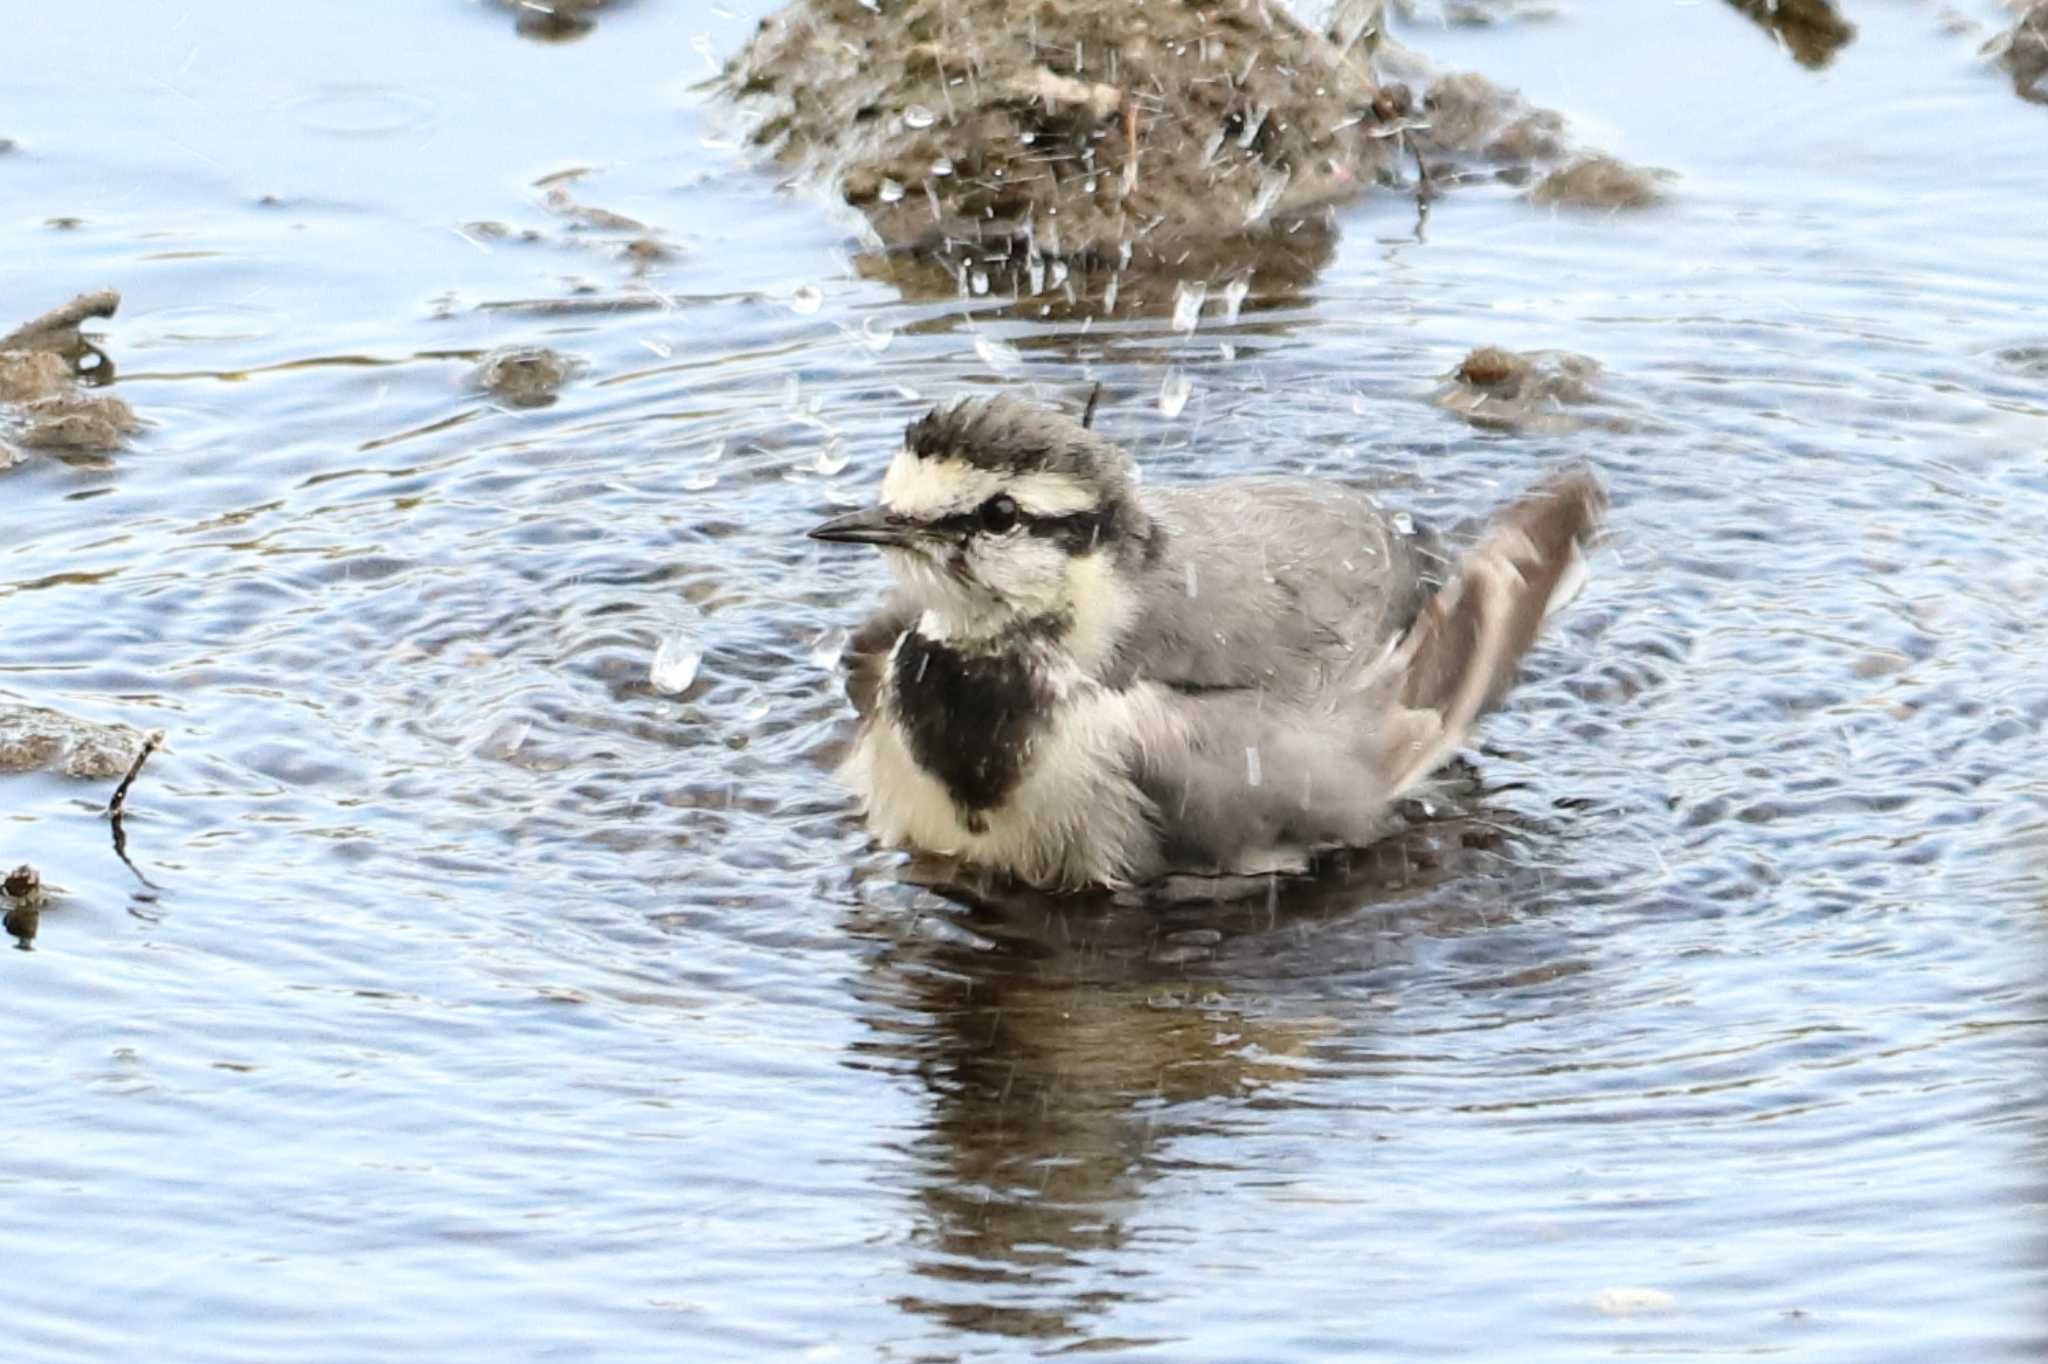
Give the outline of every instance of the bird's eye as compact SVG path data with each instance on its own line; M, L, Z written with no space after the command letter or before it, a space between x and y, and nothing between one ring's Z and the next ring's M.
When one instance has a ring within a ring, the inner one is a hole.
M1019 518L1019 511L1016 503L1008 495L998 494L984 502L978 511L982 529L997 534L1005 533L1015 526Z

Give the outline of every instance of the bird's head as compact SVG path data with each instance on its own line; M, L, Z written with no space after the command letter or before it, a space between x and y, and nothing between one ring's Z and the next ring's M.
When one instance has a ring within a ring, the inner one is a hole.
M814 539L877 545L913 602L926 613L927 625L957 639L988 639L1022 628L1064 639L1080 653L1108 647L1134 605L1131 576L1144 559L1154 532L1137 499L1133 464L1123 451L1068 416L1004 397L938 407L909 426L905 442L884 476L879 504L832 519L809 532Z

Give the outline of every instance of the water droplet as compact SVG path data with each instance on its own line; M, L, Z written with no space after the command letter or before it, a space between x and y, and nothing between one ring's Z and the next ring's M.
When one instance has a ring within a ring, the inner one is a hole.
M824 477L832 477L844 471L850 462L844 440L835 435L817 455L812 466L815 472Z
M770 697L758 686L749 685L743 694L743 699L739 706L738 717L744 724L755 725L766 719L773 712L773 703Z
M701 647L694 638L683 634L676 634L663 641L657 649L650 670L650 682L657 691L672 695L685 691L696 678L703 655Z
M880 322L876 316L870 315L863 319L860 330L861 340L868 350L878 354L888 349L895 336L895 329L885 322Z
M904 109L902 117L907 127L914 129L930 128L937 120L936 114L926 106L914 104Z
M682 486L686 491L704 491L715 487L718 482L718 476L707 469L694 474L683 481Z
M1002 377L1013 377L1022 368L1022 357L1015 347L984 333L976 335L975 344L976 354L988 367Z
M1175 290L1172 323L1175 330L1189 335L1196 329L1207 294L1207 282L1186 283L1176 283Z
M1262 784L1261 751L1255 746L1248 746L1245 751L1247 766L1247 782L1250 787L1258 787Z
M1411 515L1405 511L1394 513L1391 518L1391 522L1397 532L1405 536L1412 536L1415 532L1415 525Z
M1169 419L1177 418L1185 408L1193 390L1193 380L1183 371L1175 367L1169 371L1162 383L1158 399L1159 408L1162 414Z
M905 191L903 184L892 179L884 178L881 182L878 191L878 197L882 203L897 203L904 197Z
M1251 275L1246 275L1229 283L1223 288L1221 309L1223 321L1228 325L1234 325L1238 320L1241 308L1250 290L1251 284Z
M791 310L801 315L808 315L816 313L822 305L824 297L822 290L816 285L807 284L797 288L792 294L788 302Z
M951 176L954 172L954 164L950 158L940 157L932 163L930 169L930 175L937 177Z
M508 718L495 725L477 746L477 751L484 756L499 758L509 758L523 746L531 731L531 721L524 718Z
M1245 217L1245 224L1249 226L1263 220L1287 189L1291 178L1288 172L1282 169L1270 169L1262 175L1259 187Z
M977 296L985 295L989 292L990 284L990 277L986 270L976 269L970 272L969 281L971 292Z
M847 631L835 628L825 632L814 641L808 653L809 660L817 668L835 672L848 641Z
M1237 349L1235 345L1226 342L1218 344L1217 350L1219 358L1226 363L1234 361L1237 356Z

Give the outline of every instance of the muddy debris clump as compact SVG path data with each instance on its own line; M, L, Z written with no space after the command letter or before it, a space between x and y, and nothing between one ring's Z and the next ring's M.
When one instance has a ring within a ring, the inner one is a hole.
M1443 76L1378 34L1377 6L1325 36L1295 22L1281 6L1198 0L1139 7L1040 0L1021 24L1001 0L913 0L876 9L859 0L795 0L769 18L723 73L725 93L753 116L752 142L863 214L875 246L857 267L915 293L1032 297L1043 311L1089 306L1120 315L1169 309L1179 283L1222 285L1251 278L1262 298L1300 289L1331 256L1335 208L1377 187L1425 197L1460 180L1527 182L1570 157L1563 119L1478 76Z
M1816 70L1825 67L1855 36L1857 29L1839 14L1830 0L1728 0L1729 4L1771 34L1799 65Z
M0 884L0 892L17 901L40 900L42 893L41 877L32 865L22 864L9 873Z
M141 426L126 402L116 397L73 390L50 395L22 405L21 411L27 424L19 439L24 447L100 453L118 450L126 438Z
M2016 95L2030 102L2048 104L2048 0L2021 0L2013 27L1987 44L1984 51L2010 75Z
M1529 105L1520 94L1471 71L1439 76L1426 86L1410 133L1417 155L1424 158L1432 187L1485 178L1520 186L1535 181L1528 198L1538 205L1560 204L1603 209L1631 209L1651 206L1662 199L1661 185L1675 178L1669 171L1635 167L1607 154L1578 152L1569 138L1565 119L1555 112ZM1406 86L1387 87L1397 100L1406 100Z
M46 894L39 874L33 866L23 863L0 880L0 905L4 905L4 915L0 915L0 929L16 939L16 946L22 950L32 950L32 943L39 929L40 911L46 900Z
M1663 201L1663 184L1674 178L1671 172L1637 167L1601 153L1578 158L1544 176L1528 194L1532 204L1608 210L1648 208Z
M1477 427L1526 433L1559 434L1594 425L1620 429L1627 424L1614 417L1574 410L1602 402L1596 383L1601 371L1598 362L1586 356L1560 350L1514 351L1493 345L1472 350L1431 397L1435 405L1460 415Z
M1331 256L1335 208L1378 187L1426 199L1464 180L1529 184L1573 155L1561 118L1476 75L1438 76L1423 59L1382 37L1379 4L1341 6L1328 35L1303 26L1277 4L1185 0L1142 6L1036 0L1022 17L1004 0L793 0L764 22L720 78L728 98L755 118L751 142L862 214L875 247L856 262L863 275L889 279L908 293L1031 298L1042 312L1088 309L1123 315L1168 310L1181 283L1219 286L1250 279L1262 299L1300 290Z
M1380 88L1365 58L1300 25L1279 8L1200 0L1143 7L1036 3L1027 22L1002 0L916 0L875 10L857 0L797 0L769 18L725 71L729 94L762 114L752 140L782 162L832 183L842 200L862 213L883 249L945 262L963 282L976 271L997 277L997 290L1066 292L1074 276L1130 279L1124 298L1136 300L1138 278L1264 269L1263 244L1293 237L1278 265L1327 255L1331 208L1395 172L1398 151L1371 112Z
M100 724L39 707L0 701L0 775L52 770L71 778L99 780L118 778L128 771L145 746L145 735L129 726Z
M515 20L515 29L521 36L543 42L567 42L583 37L595 27L598 14L604 10L622 8L628 0L497 0L499 8L511 11Z
M82 294L0 337L0 352L18 351L55 353L75 365L103 354L80 330L89 320L111 318L118 308L121 296L114 289L101 289Z
M537 408L549 406L557 401L562 387L581 367L573 358L542 346L504 347L488 354L479 363L472 376L474 384L503 404L517 408Z
M84 294L0 337L0 427L12 428L13 442L18 447L104 453L118 448L141 425L127 403L110 394L86 392L79 381L102 385L112 379L112 366L106 355L80 329L90 319L110 317L119 305L119 293L109 289ZM0 439L0 469L18 461L20 454Z

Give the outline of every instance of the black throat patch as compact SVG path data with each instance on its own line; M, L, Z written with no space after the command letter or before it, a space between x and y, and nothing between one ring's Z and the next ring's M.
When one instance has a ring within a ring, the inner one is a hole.
M916 762L945 786L972 832L987 830L982 813L1000 805L1023 777L1027 746L1041 725L1051 698L1025 654L1016 650L985 654L965 652L912 631L903 638L893 664L896 706Z

